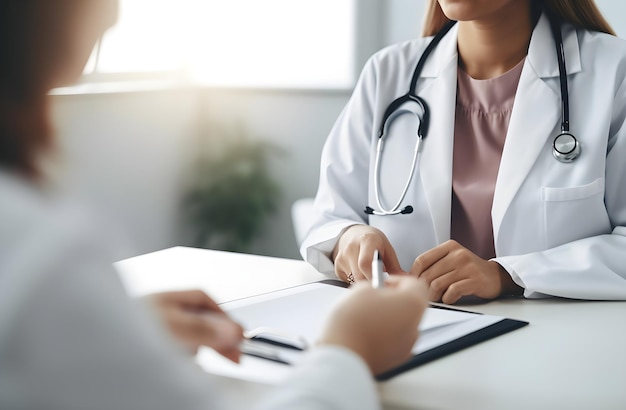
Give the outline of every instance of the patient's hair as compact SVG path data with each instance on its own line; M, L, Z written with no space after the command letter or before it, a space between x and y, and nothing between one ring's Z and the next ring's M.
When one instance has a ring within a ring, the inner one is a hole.
M554 15L562 21L570 22L575 26L589 30L603 32L608 34L615 35L615 33L608 22L601 13L593 0L531 0L532 7L539 8L543 8ZM443 12L437 0L430 0L427 5L423 27L422 34L425 37L434 35L449 21Z
M0 0L0 167L17 171L31 178L37 178L39 174L36 164L36 157L38 153L50 147L52 141L50 128L48 124L48 107L44 76L46 68L43 58L48 50L44 49L46 42L41 40L41 33L48 31L46 25L53 24L55 15L47 19L36 11L37 0Z
M52 88L72 82L79 76L93 46L99 36L116 21L118 0L0 0L0 167L18 172L32 179L40 179L42 175L38 168L38 158L52 148L53 140L50 124L48 93Z

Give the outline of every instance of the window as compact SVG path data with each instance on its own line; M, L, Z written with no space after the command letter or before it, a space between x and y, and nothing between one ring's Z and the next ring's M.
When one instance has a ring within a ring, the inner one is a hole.
M87 82L101 77L120 79L141 77L157 73L181 73L202 84L235 86L343 88L352 86L354 81L355 19L356 0L121 0L118 24L103 36L86 69L85 78Z

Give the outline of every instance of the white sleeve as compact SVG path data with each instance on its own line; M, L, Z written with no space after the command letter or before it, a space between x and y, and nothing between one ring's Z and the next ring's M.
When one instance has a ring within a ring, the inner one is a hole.
M527 255L500 257L494 259L506 269L516 283L524 288L524 296L528 298L538 298L554 296L568 298L594 300L626 300L626 227L618 227L610 234L587 238L544 251Z
M108 250L96 238L103 233L83 229L79 225L63 232L55 230L58 240L48 241L46 246L27 246L31 250L38 249L23 264L15 291L19 291L20 297L8 302L14 314L0 326L11 333L1 338L0 352L9 375L0 373L12 388L6 392L14 403L21 403L23 408L55 410L85 409L100 410L121 409L146 410L223 408L211 388L210 376L201 370L185 352L174 343L148 307L127 297L120 280L110 263Z
M370 410L380 409L380 403L377 393L376 386L363 360L350 350L334 346L326 346L317 348L309 353L307 357L289 378L289 382L276 391L259 408L263 410L320 410L324 409L347 410L357 409L362 410Z
M356 224L367 224L367 219L364 210L368 200L368 188L370 156L373 131L374 106L377 90L375 55L365 65L352 96L335 123L324 145L321 158L319 185L314 204L314 215L312 225L300 248L303 258L321 272L334 277L334 268L329 256L339 237L347 227Z

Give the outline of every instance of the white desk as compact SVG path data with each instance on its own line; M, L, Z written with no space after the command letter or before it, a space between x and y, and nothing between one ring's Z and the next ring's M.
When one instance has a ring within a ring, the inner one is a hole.
M586 302L555 300L505 300L463 307L469 310L529 321L530 325L414 369L379 385L380 393L386 409L626 409L626 302ZM121 261L116 265L131 294L141 294L163 290L201 288L219 302L223 302L304 283L325 279L308 264L301 261L177 247ZM219 381L221 389L251 401L269 389L265 386L222 377Z

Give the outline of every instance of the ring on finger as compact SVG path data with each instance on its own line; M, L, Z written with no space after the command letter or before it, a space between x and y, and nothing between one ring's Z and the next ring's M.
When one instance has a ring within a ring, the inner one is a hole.
M350 284L354 284L355 283L355 279L354 276L352 272L349 272L347 276L347 279Z

